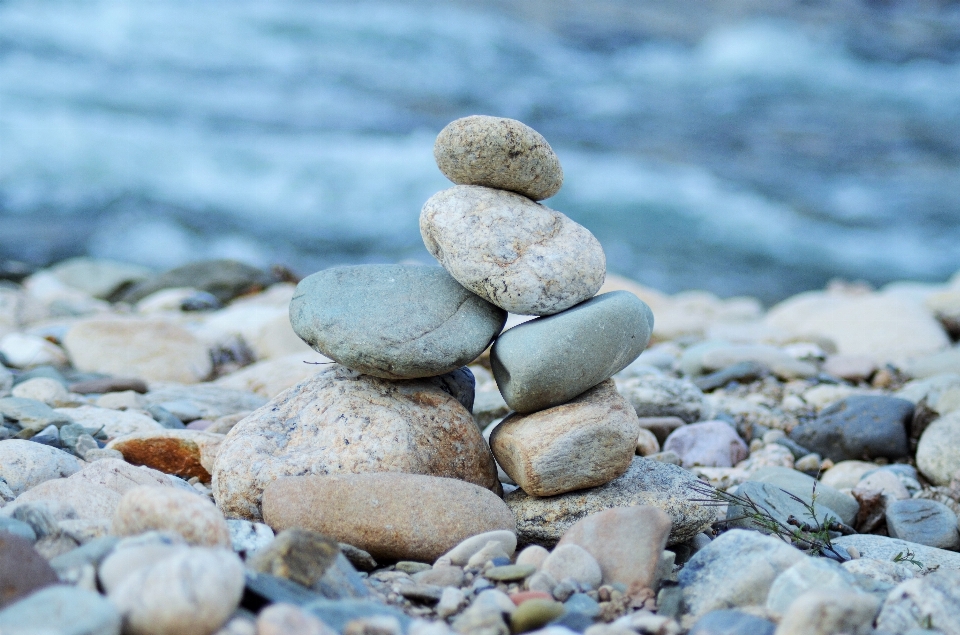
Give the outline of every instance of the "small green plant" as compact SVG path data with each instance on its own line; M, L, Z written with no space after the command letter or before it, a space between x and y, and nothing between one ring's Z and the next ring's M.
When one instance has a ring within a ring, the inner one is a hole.
M906 552L900 551L892 558L893 562L898 563L904 562L912 564L921 570L926 569L923 563L915 559L915 553L911 550L907 548Z
M786 495L803 506L811 522L805 522L790 514L785 523L764 507L746 495L732 494L701 481L691 486L695 493L705 497L693 501L715 506L734 505L745 511L744 515L719 522L725 523L737 520L747 519L759 530L776 535L801 549L842 562L848 560L849 556L839 551L832 543L832 532L848 535L856 533L853 529L831 517L821 524L816 511L816 482L815 480L810 504L786 490L781 489Z

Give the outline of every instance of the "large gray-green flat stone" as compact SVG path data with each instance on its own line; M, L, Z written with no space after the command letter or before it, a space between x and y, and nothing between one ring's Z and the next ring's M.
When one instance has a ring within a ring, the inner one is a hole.
M616 291L597 296L561 313L529 321L508 330L497 339L491 351L491 366L500 391L508 405L517 412L528 413L563 404L620 371L638 357L648 342L653 329L654 319L651 309L633 294L625 291Z
M413 265L361 265L332 268L313 274L300 282L290 304L290 321L295 332L314 349L356 371L387 379L409 379L441 375L466 365L478 357L502 329L506 319L505 312L464 288L440 267Z

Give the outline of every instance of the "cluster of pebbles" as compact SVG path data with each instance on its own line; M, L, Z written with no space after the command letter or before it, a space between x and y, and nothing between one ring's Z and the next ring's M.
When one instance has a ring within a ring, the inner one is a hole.
M457 185L429 199L420 218L425 243L443 267L387 265L333 268L298 282L284 270L266 272L230 261L200 262L159 274L122 263L78 258L0 285L0 634L307 635L566 635L960 633L960 274L945 284L894 283L878 290L839 282L765 309L755 300L689 292L669 296L606 272L602 250L587 230L541 204L563 181L558 160L541 136L516 121L472 116L451 124L437 138L437 165ZM786 528L821 525L820 548L771 531L771 520ZM764 510L761 523L746 499Z

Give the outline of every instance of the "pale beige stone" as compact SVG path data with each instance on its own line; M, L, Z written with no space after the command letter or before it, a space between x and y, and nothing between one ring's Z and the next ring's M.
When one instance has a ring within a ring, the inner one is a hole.
M424 475L381 472L377 473L290 477L274 480L263 492L263 514L265 522L277 531L292 527L304 528L319 532L362 549L378 559L407 559L431 563L471 535L494 530L515 531L515 518L503 501L487 489L460 480Z
M20 368L27 368L44 365L65 366L70 362L63 349L41 337L34 335L12 332L0 338L0 351L10 365Z
M175 532L180 535L190 544L204 546L219 546L230 547L231 542L229 530L224 518L216 507L205 497L176 488L145 485L128 490L120 501L113 516L113 533L120 536L130 536L154 530Z
M839 462L829 469L824 472L820 477L821 482L837 489L851 489L856 486L866 472L877 469L879 466L874 463L862 461L849 460Z
M126 578L110 593L109 598L124 618L124 633L132 635L210 635L223 625L239 604L244 586L244 569L239 557L226 549L192 548L164 559L151 566L142 568Z
M32 399L42 402L52 407L57 407L72 401L69 392L61 382L45 377L36 377L14 386L10 392L13 397Z
M114 491L94 483L67 478L44 481L19 496L3 511L11 513L17 507L24 504L47 501L60 508L72 506L77 518L83 520L99 520L111 518L120 503L120 495Z
M0 440L0 476L16 496L42 482L68 476L81 470L81 464L76 457L61 450L41 444L19 439Z
M544 137L528 126L515 119L478 115L456 119L441 130L434 145L434 157L442 173L455 183L465 185L478 185L516 192L534 200L546 199L558 193L563 181L563 172L558 158Z
M358 374L338 365L329 365L308 380L287 391L236 425L221 445L213 476L213 492L219 506L228 516L260 520L260 495L266 485L282 476L360 472L407 472L459 478L497 491L499 487L494 459L469 413L451 394L451 375L408 381L391 381Z
M421 234L428 250L460 284L490 302L512 313L535 315L549 315L560 312L593 296L603 283L606 267L605 256L599 242L588 230L562 214L511 192L476 186L460 185L436 194L425 203L420 218Z
M661 447L659 441L654 433L649 429L641 427L637 437L635 452L641 456L647 456L661 452Z
M63 343L76 368L89 372L97 372L120 376L134 376L150 381L174 381L184 383L195 383L208 378L214 367L207 347L191 333L182 327L164 321L144 319L97 318L78 323L68 331Z
M89 429L100 430L110 439L132 434L148 434L164 430L163 426L143 412L114 410L110 408L85 405L80 407L70 408L57 408L56 412L68 416L76 423L80 424Z
M227 388L250 391L267 398L272 399L284 391L313 376L326 366L334 362L312 350L302 353L296 353L258 362L217 379L212 383Z
M257 616L257 635L336 635L336 632L326 625L320 619L292 604L279 602L270 605L262 610Z
M131 390L106 393L97 397L94 405L100 408L119 410L145 410L147 406L146 399L138 392Z
M628 467L634 455L640 427L634 408L617 392L613 380L607 380L567 403L526 415L514 413L503 420L491 433L490 444L499 465L526 493L537 496L548 496L603 484L621 475Z
M178 487L189 490L186 484L178 479L174 479L159 471L143 466L134 466L122 460L106 458L90 464L68 478L74 480L81 480L105 487L121 495L134 488L143 485Z
M873 622L880 608L880 600L871 594L861 593L852 589L848 591L825 591L815 590L809 591L797 598L786 612L774 635L833 635L839 633L854 635L867 635L873 632Z

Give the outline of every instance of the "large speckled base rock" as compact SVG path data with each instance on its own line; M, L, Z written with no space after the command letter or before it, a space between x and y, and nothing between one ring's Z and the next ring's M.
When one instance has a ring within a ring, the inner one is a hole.
M549 198L558 192L563 182L563 172L558 158L545 139L533 129L517 120L479 115L474 115L455 120L446 126L437 137L434 147L434 155L439 169L454 183L466 185L479 185L516 192L535 200Z
M548 496L600 485L620 476L629 466L633 457L640 425L633 409L617 391L612 380L607 380L568 403L527 415L513 414L504 419L490 434L490 445L500 466L526 493L536 496Z
M461 185L436 194L425 203L420 216L420 230L427 249L460 284L490 302L512 313L524 315L548 315L562 311L595 295L604 281L606 262L601 245L588 230L562 214L514 193L479 186Z
M207 346L189 331L175 324L154 320L109 318L93 318L75 324L66 334L63 343L75 367L80 370L119 376L133 376L146 380L194 383L205 380L212 373L213 365Z
M494 459L467 409L456 398L466 391L472 403L472 386L462 386L464 372L426 379L391 381L359 374L339 365L332 365L280 395L236 425L221 444L213 475L213 492L220 509L229 517L260 520L260 497L265 486L282 476L374 472L406 472L458 478L499 492Z
M562 313L526 322L504 332L494 344L490 356L493 373L506 403L517 412L532 412L564 403L617 373L638 357L648 342L653 328L654 318L650 308L633 294L622 290L597 296Z
M356 371L389 379L419 378L444 374L468 364L479 356L502 329L507 317L505 312L464 288L442 268L412 265L362 265L328 269L311 275L300 282L290 304L290 322L295 332L314 349Z
M282 478L268 485L263 494L263 517L275 531L291 528L310 529L363 549L378 559L407 559L432 562L470 536L496 530L515 531L514 517L502 500L488 490L460 480L402 473L370 473Z
M600 487L543 498L530 496L519 490L507 494L504 499L516 516L519 541L524 544L539 544L550 547L556 544L567 530L579 520L591 514L612 508L648 505L661 509L667 513L673 522L668 544L676 544L686 541L707 528L716 518L716 510L694 500L702 497L691 488L700 482L692 473L678 466L636 457L623 475Z

